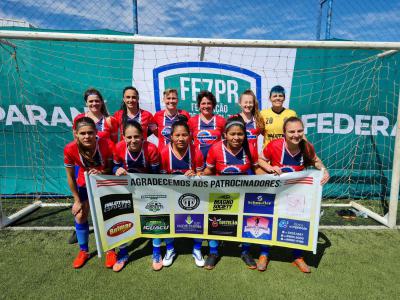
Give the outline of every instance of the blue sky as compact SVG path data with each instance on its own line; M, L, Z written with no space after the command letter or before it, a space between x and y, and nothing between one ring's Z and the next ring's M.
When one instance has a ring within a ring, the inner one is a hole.
M315 39L318 14L319 0L180 0L176 1L154 0L138 0L138 15L139 33L144 35L163 36L262 39L282 39L311 40ZM84 30L105 28L125 32L133 32L134 25L132 0L85 0L81 1L71 0L0 0L0 18L17 19L27 21L40 28ZM400 0L383 1L369 0L333 0L333 12L331 37L335 38L364 41L400 41ZM323 12L322 37L324 37L326 16L326 8Z

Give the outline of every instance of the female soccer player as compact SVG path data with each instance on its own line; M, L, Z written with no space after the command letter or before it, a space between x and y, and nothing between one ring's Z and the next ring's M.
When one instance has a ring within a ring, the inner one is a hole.
M182 174L186 176L191 176L200 175L203 169L203 157L200 151L191 144L191 139L189 127L184 117L181 117L181 119L175 122L171 127L171 143L167 145L162 149L161 154L162 159L161 166L161 174ZM171 265L176 254L174 248L174 238L165 239L167 251L165 256L161 264L161 250L160 252L161 239L153 239L153 269L158 270L162 268L162 266L169 266ZM199 267L204 267L204 260L201 251L202 239L194 239L194 246L192 254L195 260L195 264Z
M160 111L156 112L153 119L153 123L155 123L150 126L157 126L154 130L155 135L158 137L158 147L160 152L164 146L170 142L171 127L173 123L177 121L180 115L184 115L188 120L190 117L189 113L183 110L177 109L178 101L178 93L176 89L166 89L163 94L163 101L165 105L165 109Z
M87 220L89 210L89 206L84 173L86 171L90 174L111 174L113 143L108 139L96 138L97 131L94 121L88 117L83 117L76 120L74 133L75 137L74 141L66 145L64 149L64 163L66 170L68 184L74 199L74 203L72 209L72 213L75 218L75 227L80 251L73 263L73 268L79 268L83 266L89 258L88 246L89 226ZM106 267L112 267L116 260L116 256L114 251L109 251L106 256ZM79 166L79 170L77 180L75 177L75 166Z
M246 126L247 136L248 142L253 145L258 150L258 144L257 140L259 135L264 132L264 121L260 113L258 106L258 102L256 97L252 90L248 89L242 93L239 99L239 105L241 108L241 112L235 116L241 116Z
M127 175L127 173L137 173L158 174L160 167L160 159L157 147L153 144L144 140L143 130L140 124L134 120L129 120L124 122L123 133L123 140L116 145L114 153L114 165L113 172L116 176ZM119 251L118 260L113 267L113 271L117 272L121 271L128 261L128 252L125 245L121 245Z
M304 126L300 118L294 117L290 117L284 122L283 129L284 137L271 141L263 151L263 154L259 160L260 167L268 173L279 175L285 172L294 172L301 171L308 167L312 166L316 168L324 171L321 184L325 184L329 179L329 174L322 162L316 155L313 145L304 139ZM305 273L310 273L311 271L309 267L305 262L302 256L304 252L301 250L293 250L294 262L292 263ZM260 271L264 271L269 263L268 254L268 249L264 249L260 256L258 265L257 266Z
M278 84L271 89L269 98L271 102L272 106L271 108L262 110L260 113L264 121L265 126L263 134L264 136L264 141L263 148L265 148L268 143L274 139L283 137L283 129L282 131L284 121L290 117L296 116L296 112L290 109L284 108L283 104L285 100L285 91L283 87Z
M74 118L73 127L75 130L75 124L77 120L83 117L89 117L95 122L97 131L97 135L100 137L107 138L111 139L115 144L118 139L118 125L116 119L110 116L106 107L105 103L101 94L98 90L91 88L86 90L84 94L84 98L86 105L88 108L88 112L79 114Z
M224 140L218 142L213 145L208 153L206 161L206 167L204 171L204 175L242 175L247 174L251 169L254 174L262 174L263 172L258 165L258 154L253 145L248 143L246 133L246 129L245 125L240 117L231 117L226 123L224 130ZM210 270L214 268L218 258L218 242L212 239L209 243L210 251L204 266L205 268ZM249 255L245 255L246 260ZM242 260L244 254L242 252Z
M118 125L120 129L120 140L123 140L123 125L129 120L134 120L138 122L141 126L143 130L143 137L145 141L148 135L148 131L149 125L152 121L153 115L149 112L140 108L139 107L139 92L135 87L129 86L124 88L123 93L123 100L121 105L121 109L114 113L114 117L117 121Z
M222 116L216 115L213 112L216 106L216 99L214 95L210 92L205 90L200 92L197 97L197 105L199 110L199 114L189 119L188 124L193 137L195 147L201 151L204 157L206 157L211 145L221 140L222 132L223 134L224 126L226 121Z

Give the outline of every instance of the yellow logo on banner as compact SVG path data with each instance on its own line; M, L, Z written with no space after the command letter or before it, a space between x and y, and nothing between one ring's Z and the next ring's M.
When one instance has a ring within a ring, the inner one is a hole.
M239 205L240 193L210 193L209 196L209 211L212 212L238 212Z

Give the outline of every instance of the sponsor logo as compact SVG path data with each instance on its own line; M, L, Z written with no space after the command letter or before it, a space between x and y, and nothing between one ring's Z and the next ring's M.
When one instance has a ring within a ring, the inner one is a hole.
M175 214L175 233L182 233L199 234L203 234L204 224L204 215L200 214Z
M240 195L240 193L210 193L209 198L209 211L211 212L218 211L222 211L237 212L238 210Z
M166 126L162 129L161 133L164 137L165 139L169 141L170 139L171 132L171 128L170 126Z
M146 204L145 209L152 212L157 212L164 209L164 205L158 200L161 199L165 199L168 197L165 195L143 195L142 194L141 199L146 200L150 199L150 201Z
M272 227L272 218L267 217L255 216L244 216L243 221L243 230L242 237L247 238L254 238L258 239L269 240L271 239Z
M221 171L222 174L226 174L230 175L231 174L241 174L242 172L238 167L234 166L230 166L225 168Z
M100 197L102 212L104 221L108 220L114 217L126 214L134 213L132 194L113 194Z
M274 214L274 206L276 194L262 193L246 193L244 199L244 213L270 214Z
M168 215L156 215L152 216L142 215L140 217L141 226L141 230L142 234L169 234L170 232L170 216Z
M122 221L124 222L120 222L114 225L107 231L107 235L111 237L115 237L124 233L128 231L132 228L133 228L133 223L128 221Z
M293 244L308 245L309 237L309 232L310 222L288 219L279 218L278 223L277 237L277 241L289 243Z
M157 67L153 71L154 90L156 110L160 110L162 101L162 91L168 88L174 88L178 90L180 108L195 114L199 112L196 103L197 94L202 90L209 90L215 95L217 104L214 110L217 113L226 117L237 111L237 104L241 93L248 89L255 91L257 98L261 100L261 93L262 89L261 80L261 76L254 72L243 68L231 65L208 62L185 62L181 63L174 63Z
M212 135L211 134L209 131L205 130L198 131L197 138L201 145L202 144L208 144L209 141L215 141L217 137Z
M187 193L185 194L184 194L178 199L178 203L181 208L185 210L193 210L197 208L198 207L200 203L200 198L196 195L191 193Z
M256 139L259 137L256 135L252 134L250 130L246 130L246 134L248 139Z
M225 215L209 214L208 219L208 233L209 235L232 236L236 236L237 234L237 226L238 222L237 215Z

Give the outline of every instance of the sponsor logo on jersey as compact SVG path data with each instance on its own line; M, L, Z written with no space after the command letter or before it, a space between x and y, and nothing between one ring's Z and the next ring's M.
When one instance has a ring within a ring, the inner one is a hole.
M133 223L128 221L122 221L124 222L120 222L114 225L107 231L107 235L111 237L115 237L120 235L128 231L132 228L133 228Z
M237 226L238 222L237 215L231 215L213 214L209 214L208 217L208 234L211 235L232 236L236 236L237 234Z
M141 226L141 230L142 234L169 234L170 232L170 216L168 215L155 215L151 216L145 215L141 215L140 218Z
M250 130L246 130L247 139L256 139L258 138L257 135L253 134L252 133Z
M105 221L120 215L134 213L132 194L110 194L112 195L107 195L100 197L100 200L102 211L104 221Z
M271 239L272 229L272 218L268 217L256 216L244 216L243 219L243 226L242 237L247 238L253 238L260 239L269 240Z
M170 139L171 132L171 128L170 126L166 126L162 129L161 133L164 137L165 139L169 141Z
M199 140L200 144L207 144L211 141L215 141L217 138L217 137L212 135L209 131L205 130L200 130L197 135L197 139Z
M178 203L181 208L185 210L192 210L196 209L199 206L200 202L200 198L196 195L191 193L187 193L182 195L181 195L178 200Z
M179 107L193 114L198 114L198 109L196 99L198 93L202 90L207 90L212 92L216 97L217 104L214 110L214 112L226 117L233 114L237 111L237 104L240 96L246 89L251 89L255 92L258 99L261 99L262 83L261 76L254 72L244 68L231 65L209 62L178 62L170 64L159 66L153 70L154 91L156 110L161 110L162 96L162 92L167 88L173 88L177 89L179 96Z
M242 173L240 169L238 167L234 166L230 166L225 168L220 172L223 174L240 174Z

